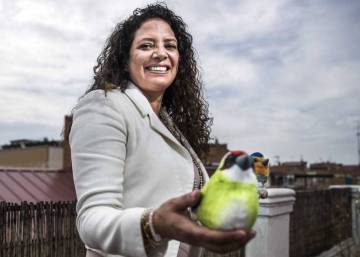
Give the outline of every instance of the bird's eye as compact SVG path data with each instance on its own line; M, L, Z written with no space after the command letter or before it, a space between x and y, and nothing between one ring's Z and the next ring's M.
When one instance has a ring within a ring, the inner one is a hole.
M233 163L230 159L226 159L223 166L223 169L227 169L231 167Z

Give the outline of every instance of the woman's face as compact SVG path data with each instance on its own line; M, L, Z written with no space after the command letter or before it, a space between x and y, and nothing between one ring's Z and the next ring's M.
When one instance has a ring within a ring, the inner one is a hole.
M153 99L163 95L165 91L173 82L176 76L178 68L179 54L177 46L177 41L174 33L168 23L161 19L157 18L153 18L144 22L135 33L131 47L128 68L131 80L139 87L146 96Z

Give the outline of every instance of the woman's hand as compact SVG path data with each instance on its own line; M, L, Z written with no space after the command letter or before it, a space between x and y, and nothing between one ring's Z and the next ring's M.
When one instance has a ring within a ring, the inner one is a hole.
M199 202L201 198L200 191L197 190L176 198L173 198L167 201L154 211L153 218L154 227L157 233L164 238L173 239L187 243L191 245L203 247L211 251L219 253L224 253L237 250L246 245L247 242L255 236L255 230L247 231L239 229L228 231L211 229L198 225L188 217L187 208L196 206Z

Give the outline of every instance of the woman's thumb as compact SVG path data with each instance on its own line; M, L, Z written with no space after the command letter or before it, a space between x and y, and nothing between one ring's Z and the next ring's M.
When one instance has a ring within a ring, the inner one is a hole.
M201 194L199 190L195 190L191 192L183 195L179 197L173 198L171 202L172 202L172 206L175 210L180 211L186 209L186 208L196 206L199 202L201 198Z

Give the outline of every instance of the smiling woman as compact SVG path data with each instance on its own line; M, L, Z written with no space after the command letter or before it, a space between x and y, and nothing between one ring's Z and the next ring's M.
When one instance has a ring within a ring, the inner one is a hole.
M203 248L222 253L238 249L246 244L254 235L251 231L237 230L227 231L213 230L201 226L190 218L190 209L199 203L201 197L199 191L208 177L206 172L198 156L206 152L210 131L211 120L208 115L207 105L202 94L202 84L198 77L198 72L192 46L192 38L186 31L186 27L182 19L162 4L154 4L142 9L136 9L132 16L117 25L107 42L94 69L94 83L73 110L73 122L69 137L70 141L73 172L77 198L77 227L80 235L87 248L87 257L96 256L200 256Z
M130 78L147 97L156 113L159 113L161 105L161 99L165 91L172 83L175 79L177 73L179 57L179 52L177 48L177 41L174 33L168 23L161 19L157 18L153 18L144 22L136 32L134 38L130 51L129 70Z

